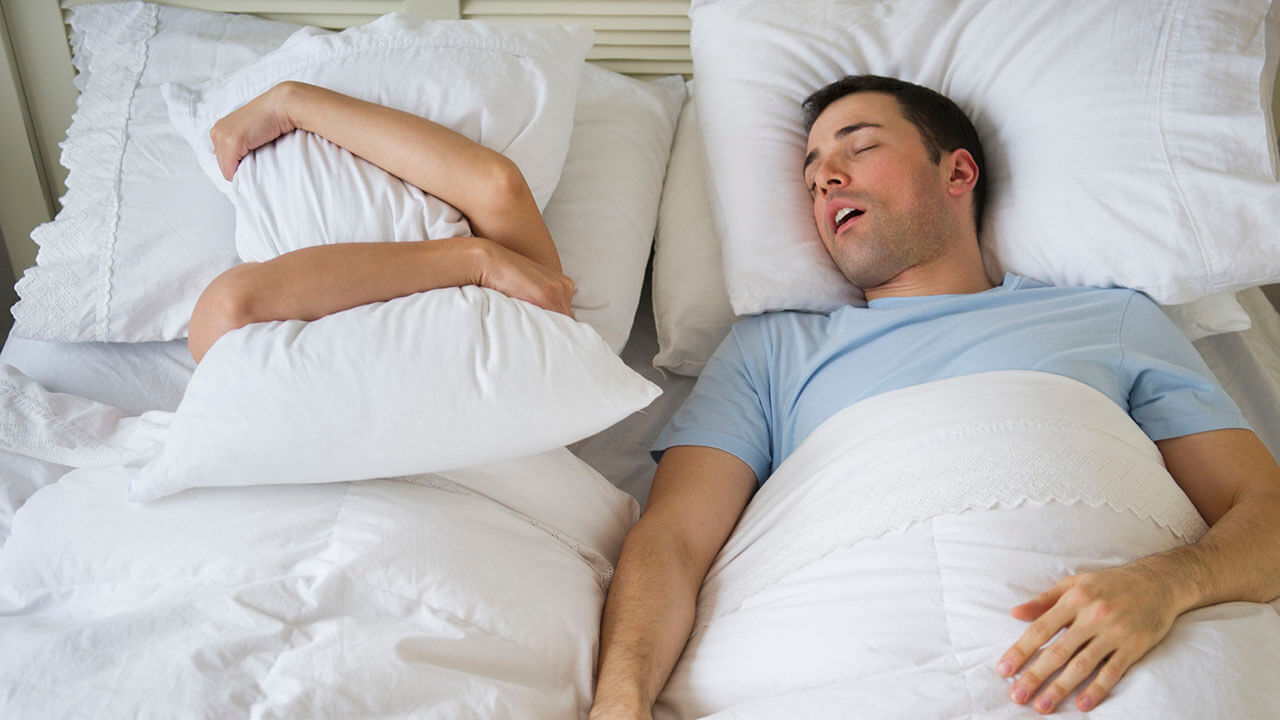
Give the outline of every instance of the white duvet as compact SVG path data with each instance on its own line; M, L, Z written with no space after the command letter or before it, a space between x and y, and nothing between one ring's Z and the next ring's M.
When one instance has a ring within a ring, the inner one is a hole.
M995 673L997 660L1027 627L1008 611L1072 573L1113 566L1197 540L1206 526L1165 469L1155 446L1118 406L1092 388L1060 376L1029 372L999 372L951 379L876 396L841 412L818 428L760 489L710 571L699 597L694 632L656 707L656 718L992 718L1037 716L1007 699L1011 683ZM1188 612L1177 621L1168 637L1132 669L1091 718L1279 718L1280 616L1270 604L1232 603ZM1055 714L1075 717L1074 696Z
M46 394L11 370L0 378L0 446L14 458L81 466L17 501L10 534L0 550L0 717L5 718L322 718L582 718L589 707L600 611L614 561L636 513L635 503L566 450L448 473L338 484L196 489L143 505L124 499L137 465L155 452L155 427L85 400Z

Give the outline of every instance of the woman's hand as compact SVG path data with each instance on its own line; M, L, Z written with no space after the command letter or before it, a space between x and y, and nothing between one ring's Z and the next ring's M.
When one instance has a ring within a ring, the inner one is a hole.
M217 121L210 132L218 165L225 179L231 180L241 160L254 150L297 128L290 115L290 105L303 84L286 81L278 84L243 106Z
M1040 713L1049 713L1078 686L1083 688L1074 705L1084 713L1094 708L1106 697L1129 668L1165 637L1181 611L1174 598L1168 579L1140 563L1085 573L1067 578L1048 591L1013 609L1015 618L1034 621L1017 643L1003 655L997 673L1008 678L1023 670L1010 692L1011 699L1022 705L1038 694L1033 706ZM1062 671L1054 681L1041 687L1057 671ZM1040 649L1064 628L1064 632L1049 645ZM1086 687L1084 683L1096 671L1096 679ZM1023 669L1023 665L1039 650L1039 655Z
M573 317L571 306L574 290L574 283L572 279L492 241L478 239L480 243L481 253L477 284L497 291L514 298L529 302L545 309Z

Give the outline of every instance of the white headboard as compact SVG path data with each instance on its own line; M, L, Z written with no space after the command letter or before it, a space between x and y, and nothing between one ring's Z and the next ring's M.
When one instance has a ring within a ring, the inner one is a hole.
M0 75L0 209L0 228L15 277L35 263L36 247L28 236L36 226L53 218L65 189L66 171L59 163L59 146L75 108L74 73L62 8L56 0L21 0L4 4L0 16L0 35L8 71ZM640 77L690 73L688 0L178 0L163 3L204 10L253 13L264 17L337 29L364 23L393 10L431 19L478 18L586 25L596 30L596 42L587 59L605 68ZM81 4L87 0L71 0L62 6Z

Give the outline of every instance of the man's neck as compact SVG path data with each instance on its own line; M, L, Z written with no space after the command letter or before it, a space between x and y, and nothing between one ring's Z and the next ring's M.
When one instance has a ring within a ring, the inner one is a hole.
M985 291L994 287L987 277L980 259L945 256L933 261L910 267L887 282L874 288L863 288L867 301L889 297L925 296L952 294L967 294Z

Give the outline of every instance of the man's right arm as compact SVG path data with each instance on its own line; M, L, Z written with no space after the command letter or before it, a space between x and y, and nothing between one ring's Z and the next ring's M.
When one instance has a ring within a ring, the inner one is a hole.
M590 715L591 720L610 720L616 718L651 718L652 707L689 638L694 619L697 594L709 568L757 487L757 476L747 464L732 454L711 447L675 446L665 452L658 467L644 513L625 541L604 609L595 700Z

